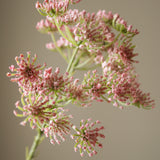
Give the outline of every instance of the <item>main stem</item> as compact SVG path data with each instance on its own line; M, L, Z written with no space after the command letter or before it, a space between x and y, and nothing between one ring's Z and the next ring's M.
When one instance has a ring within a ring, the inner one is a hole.
M27 156L26 154L26 160L32 160L34 158L36 150L42 139L43 133L40 129L37 129L37 135L36 135L30 150L28 154L26 152Z
M70 73L70 71L73 66L72 66L74 61L79 48L77 47L76 47L69 62L66 72Z

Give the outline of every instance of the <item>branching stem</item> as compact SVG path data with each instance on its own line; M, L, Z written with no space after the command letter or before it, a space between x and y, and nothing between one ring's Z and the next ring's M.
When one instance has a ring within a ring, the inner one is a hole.
M42 140L43 132L39 129L37 129L37 134L34 139L33 143L29 152L30 153L26 152L26 160L31 160L35 157L35 153L38 146Z
M76 46L75 50L74 50L68 65L66 72L70 73L70 71L71 69L76 56L79 48L77 47Z

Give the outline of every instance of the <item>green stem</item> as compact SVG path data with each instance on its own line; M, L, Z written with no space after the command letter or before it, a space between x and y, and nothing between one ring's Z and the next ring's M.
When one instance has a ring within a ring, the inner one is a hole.
M65 60L67 63L68 61L66 57L63 53L61 49L58 47L53 33L52 32L51 37L55 45L57 50Z
M43 132L39 129L37 129L37 133L38 131L37 135L36 135L30 150L28 154L26 151L26 160L31 160L35 157L35 153L38 146L42 140Z
M61 30L59 25L56 19L56 17L54 17L54 19L56 26L58 30L62 37L63 36L66 40L67 38Z
M54 20L57 28L62 37L63 37L71 43L75 45L70 39L66 37L66 36L62 31L60 28L59 24L56 19L56 17L54 17Z
M72 65L74 61L79 48L77 47L76 47L69 62L66 72L68 72L69 73L72 67Z

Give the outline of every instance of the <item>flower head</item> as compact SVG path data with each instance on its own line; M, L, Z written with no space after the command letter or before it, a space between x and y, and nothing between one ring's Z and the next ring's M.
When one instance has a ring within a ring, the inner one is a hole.
M48 33L52 32L57 31L57 28L55 24L54 25L52 21L51 23L47 17L44 21L43 18L41 21L37 23L36 28L37 30L43 33Z
M39 2L39 0L36 4L36 6L37 10L41 13L39 14L46 15L50 15L48 16L53 17L55 15L63 15L68 9L70 3L73 4L79 3L82 0L46 0L42 3Z
M101 97L106 94L107 87L107 83L105 78L102 76L98 75L96 70L95 69L92 73L94 74L91 75L89 71L88 74L85 75L83 83L84 83L87 91L86 91L88 96L90 96L92 100L103 101L103 99Z
M70 83L72 84L69 84L68 88L66 88L67 97L72 99L72 103L73 101L74 103L82 105L82 106L87 105L89 105L86 103L89 103L88 98L88 97L85 90L83 89L83 85L77 85L74 83Z
M22 117L26 117L26 119L20 123L23 125L24 125L29 121L31 128L35 128L37 127L42 128L42 126L49 122L50 118L55 114L53 111L54 106L52 102L54 100L48 100L50 99L46 96L33 94L35 95L32 95L31 93L25 98L25 102L24 100L24 96L22 94L21 100L21 104L22 102L23 107L20 106L20 102L18 101L16 104L16 108L22 112L22 114L18 114L15 110L14 112L16 116Z
M126 34L126 33L134 36L135 35L139 34L138 30L136 29L133 30L132 25L127 25L127 22L121 17L120 16L120 15L116 13L117 14L112 15L113 20L112 18L111 21L108 21L111 23L112 27L118 31L120 31L124 34Z
M67 77L67 73L66 75L59 75L60 71L59 67L58 69L57 67L54 73L52 73L52 69L51 67L49 68L44 70L43 78L43 82L42 85L44 90L49 93L50 92L56 92L57 94L59 91L62 96L62 91L63 93L66 87L70 81L71 80Z
M120 55L123 62L125 65L126 63L139 62L132 59L132 58L138 55L138 54L133 53L133 48L132 48L128 45L127 47L127 44L124 44L120 46L117 50L118 50L118 54Z
M15 58L18 66L16 69L14 65L12 65L8 68L14 73L7 73L7 76L14 76L14 78L11 78L12 83L13 82L17 82L19 86L23 88L24 90L30 88L30 89L34 88L35 90L36 85L41 78L42 69L44 68L45 64L43 66L39 65L35 66L35 62L37 57L36 54L33 58L31 62L30 59L30 52L27 52L27 58L24 58L24 56L22 53L20 56Z
M62 37L61 36L59 40L57 40L56 45L57 43L57 47L62 48L60 49L65 49L65 47L71 47L72 44L64 38ZM46 48L53 51L56 50L56 47L55 43L51 42L46 44Z
M108 91L107 89L108 97L108 101L113 102L114 106L122 108L122 106L127 106L134 105L138 107L140 107L140 106L146 109L149 109L154 107L154 101L150 98L149 94L143 93L140 89L140 85L138 81L138 77L134 70L134 68L128 67L123 70L123 72L114 72L110 74L106 78L108 86Z
M82 42L84 41L86 43L82 43L81 46L82 48L86 48L88 51L92 53L100 51L104 51L105 49L105 45L114 40L114 34L110 29L101 19L97 20L97 15L93 13L92 14L88 13L87 13L83 11L83 12L80 13L81 20L79 20L79 22L75 27L73 32L74 34L75 39L77 42L82 41Z
M56 108L52 111L54 111L54 116L51 117L49 123L45 125L43 129L41 130L43 130L46 137L50 137L50 141L53 145L56 141L56 143L60 144L61 141L57 138L59 137L62 141L65 141L65 139L64 135L70 134L70 128L72 125L70 122L70 118L72 118L72 117L70 114L69 116L64 113L64 112L68 111L62 108Z
M80 154L82 157L85 150L87 152L89 156L92 156L97 153L94 148L95 148L96 145L98 145L98 147L102 148L102 144L98 141L98 137L102 138L106 138L105 137L103 134L99 133L100 131L104 129L104 127L102 126L98 128L97 126L95 129L95 125L100 123L99 121L93 122L95 123L91 122L90 123L91 119L89 119L85 121L83 120L82 119L80 123L80 127L79 129L74 126L72 127L76 132L77 133L73 135L74 138L76 143L74 147L74 148L76 152L79 148Z

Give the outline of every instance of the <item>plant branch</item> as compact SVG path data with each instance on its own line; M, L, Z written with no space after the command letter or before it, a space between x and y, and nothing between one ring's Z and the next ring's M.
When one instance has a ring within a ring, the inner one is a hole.
M68 72L69 73L73 64L74 61L79 48L77 47L76 47L69 62L66 72Z
M74 45L76 44L68 38L66 36L62 31L60 28L59 24L56 19L56 17L54 17L54 20L57 28L62 37L63 37L67 40Z
M41 142L42 140L43 132L39 129L37 129L37 133L38 132L34 139L33 143L29 152L29 154L27 149L26 151L26 160L31 160L35 157L35 153L38 146Z
M51 33L51 37L57 50L65 60L67 63L68 61L66 57L62 51L57 45L57 43L55 39L55 37L53 33Z

